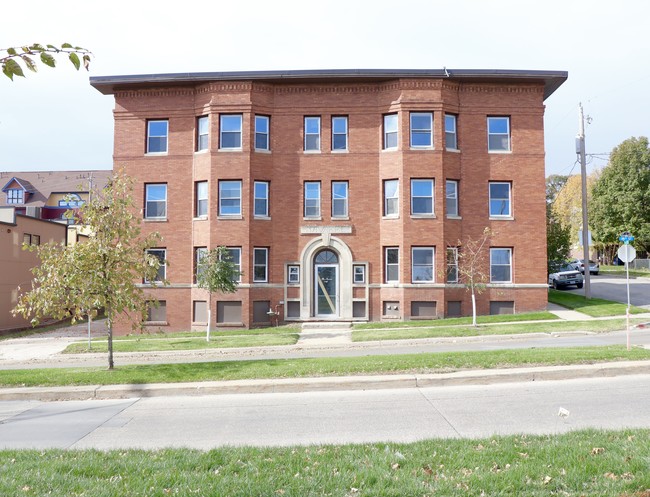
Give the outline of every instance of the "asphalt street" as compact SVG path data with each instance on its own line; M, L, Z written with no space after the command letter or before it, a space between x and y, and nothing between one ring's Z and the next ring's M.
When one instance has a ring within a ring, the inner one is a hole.
M618 276L608 276L601 274L597 275L591 275L590 284L592 297L600 298L625 303L627 304L627 278ZM632 278L629 280L630 286L630 303L633 305L650 309L650 278ZM570 287L567 291L581 295L585 295L585 288L581 289L577 289Z

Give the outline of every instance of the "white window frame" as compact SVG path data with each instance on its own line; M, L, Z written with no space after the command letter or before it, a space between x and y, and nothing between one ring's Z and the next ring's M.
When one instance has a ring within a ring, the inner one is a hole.
M208 216L209 208L209 192L208 181L196 181L195 184L195 217L200 218L205 218ZM201 185L205 185L204 187ZM203 192L200 190L204 190Z
M458 247L447 247L446 254L446 283L458 283L459 279L459 275L458 271L459 267L458 251ZM453 273L453 277L449 276Z
M25 193L24 189L20 188L11 188L6 191L6 204L12 204L16 205L20 204L24 204Z
M415 284L435 283L435 247L419 247L412 247L411 254L411 282ZM431 255L431 264L415 264L415 255L416 251L430 251ZM430 268L431 274L431 279L421 280L416 280L416 268L421 268L423 267Z
M395 283L399 282L400 278L400 254L399 247L384 247L384 279L385 283ZM397 255L397 262L389 262L389 251L394 251ZM392 279L389 278L390 274L389 268L396 268L396 278Z
M331 148L333 152L344 152L348 150L348 116L332 116L331 120L332 132L332 141ZM336 137L343 137L344 147L336 146ZM336 122L342 122L344 126L344 131L342 132L336 130L337 126Z
M384 211L383 213L384 217L399 217L399 179L383 180ZM389 197L387 185L389 184L395 184L395 190L393 194ZM394 204L394 213L391 208L390 209L391 204Z
M268 282L268 261L269 249L266 247L255 247L253 250L253 282L258 283L264 283ZM263 278L258 277L257 272L258 268L262 268L264 272ZM263 260L259 261L258 259L258 255L262 256Z
M454 114L445 114L445 146L447 150L458 150L457 120L457 116ZM452 144L449 142L452 141Z
M201 261L208 253L207 247L203 246L199 247L194 247L194 282L196 283L199 273Z
M162 220L167 219L167 207L168 191L168 187L166 183L145 183L145 219L149 219ZM163 199L149 200L149 187L164 187L165 194ZM149 210L150 212L149 205L150 203L160 204L161 202L164 206L164 214L160 216L149 215Z
M306 181L303 186L304 190L304 217L312 219L319 219L321 216L321 185L319 181ZM317 197L308 197L310 186L317 186ZM313 209L316 208L316 213L312 214L309 214L309 209ZM313 205L307 205L311 203Z
M489 190L488 194L489 198L489 217L499 219L512 219L512 185L510 182L506 182L490 181L489 184ZM508 185L508 198L499 198L493 197L492 192L492 187L498 185ZM507 213L493 212L493 207L492 205L493 201L502 203L506 202L507 208Z
M147 280L145 277L144 282L145 284L158 283L162 283L166 278L166 248L152 248L147 250L146 248L145 253L151 255L158 258L160 262L160 266L156 275L156 279L152 280ZM162 278L158 278L161 272L162 270ZM154 254L158 253L159 255Z
M435 215L435 183L434 179L420 178L415 179L411 179L411 215L415 217L421 216L425 216L429 217ZM431 198L431 208L430 212L415 212L414 203L415 199L426 199ZM431 196L418 196L414 195L414 185L417 183L429 183L431 186Z
M226 247L227 252L229 257L233 263L238 274L237 278L233 281L237 282L241 282L241 278L242 274L241 271L241 267L242 247ZM236 259L232 256L237 253L236 261L231 259Z
M510 116L488 116L487 119L488 147L488 152L495 153L507 153L511 151L511 135ZM491 131L492 123L496 123L500 121L506 121L506 133L502 132ZM504 136L507 138L507 144L505 148L499 145L493 145L491 138L498 138L499 143Z
M219 180L219 216L224 217L242 217L242 180ZM238 196L224 197L223 186L227 184L237 184L239 192ZM223 204L224 200L232 200L237 198L238 202L238 212L224 212Z
M169 119L151 119L147 121L146 151L147 154L168 154L169 138ZM152 150L151 141L153 139L159 139L164 138L164 150ZM152 131L152 125L158 123L165 123L165 130L164 134L158 134L154 135Z
M304 116L304 152L320 152L321 148L321 116ZM317 126L317 132L309 131L308 130L310 127L308 123L312 122L316 122ZM310 144L308 140L312 137L316 137L316 144Z
M392 113L383 115L383 150L394 150L398 149L399 141L399 119L397 113Z
M255 115L255 140L254 147L256 151L270 151L270 117L263 115ZM266 144L265 146L258 146L258 137L264 140ZM261 129L262 128L261 123L264 123L265 130Z
M207 151L209 147L209 116L201 116L197 118L197 134L196 151L198 152Z
M365 282L365 265L358 264L354 264L356 265L353 265L353 283L356 284L364 284Z
M242 150L242 134L243 118L242 114L220 114L219 138L219 150ZM224 125L231 120L233 121L238 120L238 129L224 129L226 128L230 128L231 124L230 122L228 126ZM225 138L231 138L231 137L235 138L235 145L224 145ZM238 144L236 143L238 138Z
M433 134L433 112L410 112L410 147L417 149L431 149L434 147ZM413 121L413 117L421 117L425 116L429 118L429 128L415 128ZM419 135L428 135L429 143L425 145L420 145L414 144L414 137Z
M499 247L495 248L490 248L490 283L512 283L512 248ZM507 252L508 256L508 264L496 264L493 260L497 251L503 251ZM501 280L499 279L493 278L494 274L494 269L503 267L508 267L508 272L509 278Z
M349 186L348 181L332 181L332 203L331 210L332 208L331 217L334 218L343 218L347 219L349 215ZM345 185L345 197L338 196L335 191L337 185ZM341 214L335 214L335 205L338 205L342 203L344 212Z
M254 181L253 195L254 197L253 201L254 217L263 218L269 218L269 208L270 206L269 201L270 183L267 181ZM264 196L258 196L258 186L265 188ZM260 211L258 209L258 202L264 202L264 209Z
M458 180L450 180L446 180L445 190L446 212L447 217L456 218L460 216L459 211L459 197L458 193L459 189L459 184ZM453 186L453 191L450 191L450 186Z
M300 265L292 264L287 266L287 284L300 284Z

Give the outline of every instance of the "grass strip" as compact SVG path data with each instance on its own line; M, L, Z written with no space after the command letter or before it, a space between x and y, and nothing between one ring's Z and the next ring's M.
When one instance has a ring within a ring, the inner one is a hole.
M183 449L97 451L93 450L1 450L2 470L0 493L3 497L31 496L156 497L197 495L310 497L315 496L378 497L444 496L449 497L481 496L546 497L552 495L571 497L593 496L606 497L645 497L649 495L650 473L647 469L650 450L650 430L637 429L619 431L583 430L557 435L534 435L498 436L479 439L441 439L402 443L296 446L275 448L227 447L206 451Z
M548 301L593 317L604 317L626 315L627 304L596 298L587 299L583 296L572 293L549 289ZM633 314L648 313L647 309L631 306L630 313Z
M402 329L366 330L352 331L352 342L392 340L451 337L463 337L541 333L578 332L587 332L602 333L626 329L626 319L620 319L601 320L569 321L534 323L518 323L483 326L445 327ZM633 319L629 321L633 325L645 321L640 319Z
M200 381L312 377L409 373L414 374L435 373L474 369L487 369L544 365L587 364L602 362L634 360L650 360L650 350L636 347L629 351L623 345L567 348L507 349L483 351L431 353L396 355L382 355L355 357L276 359L241 361L218 361L197 363L132 365L119 366L112 370L101 368L54 368L11 370L0 370L0 386L6 387L29 386L48 386L168 383Z
M460 318L449 318L430 320L419 320L388 322L383 322L361 323L353 326L354 331L355 330L398 328L438 327L443 326L467 325L472 323L472 317L462 317ZM556 320L560 318L554 314L546 311L541 312L503 315L497 315L477 316L477 324L505 323L509 322L522 321Z

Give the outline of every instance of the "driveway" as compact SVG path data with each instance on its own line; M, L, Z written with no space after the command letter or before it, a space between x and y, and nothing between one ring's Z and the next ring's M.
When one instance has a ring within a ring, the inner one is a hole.
M592 275L590 280L591 286L591 296L609 300L627 303L627 293L626 278L617 276L609 276L601 274L599 275ZM630 278L630 303L636 306L650 309L650 278ZM584 295L585 289L572 289L567 291L581 295Z

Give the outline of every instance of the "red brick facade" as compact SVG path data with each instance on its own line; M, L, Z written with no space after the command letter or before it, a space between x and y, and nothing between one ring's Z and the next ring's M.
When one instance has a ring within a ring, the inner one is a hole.
M194 302L207 300L206 293L193 284L195 247L240 247L242 280L235 294L212 296L212 317L217 326L267 324L269 308L278 311L280 322L314 320L381 320L471 313L470 294L460 285L447 282L447 247L457 247L464 239L480 237L486 226L493 230L489 247L508 250L494 251L493 281L478 298L478 313L541 310L547 305L543 101L566 77L565 72L494 74L486 71L464 76L402 73L391 75L292 73L291 79L256 73L225 78L219 75L151 81L93 78L92 84L104 93L116 95L114 169L124 168L136 180L136 203L146 209L146 184L154 185L148 200L157 199L155 191L166 193L162 215L144 221L144 231L160 231L168 265L165 272L170 286L149 290L166 305L154 327L172 331L204 326L203 314L193 321ZM255 216L254 182L269 182L268 215ZM166 150L147 154L147 140L166 133L149 126L151 119L167 123ZM269 151L256 149L256 115L269 117ZM385 180L398 180L397 215L385 215ZM320 138L319 151L305 151L305 117L320 117L320 133L309 135L310 144ZM208 182L208 207L206 217L196 217L196 182ZM310 200L310 208L320 207L320 215L305 215L305 182L320 183L320 199ZM397 115L397 147L385 150L386 134L384 115ZM208 150L197 151L197 118L208 116ZM457 181L458 216L449 216L446 181ZM489 117L501 117L491 130L501 151L488 151ZM254 264L254 248L268 248L268 265ZM387 270L386 248L398 248L398 265ZM456 149L446 147L446 115L448 132L455 118ZM223 186L242 185L220 194L219 181L236 181ZM289 282L288 266L297 266L297 282ZM347 117L347 133L341 119L333 131L332 117ZM337 182L337 208L333 213L333 182ZM345 141L346 149L332 150L334 131L340 148ZM229 121L221 131L221 116L236 116ZM388 271L399 276L397 282L387 277ZM413 147L412 142L429 144L433 146ZM433 184L433 199L426 191ZM411 192L413 179L419 185ZM413 281L414 273L424 281Z

